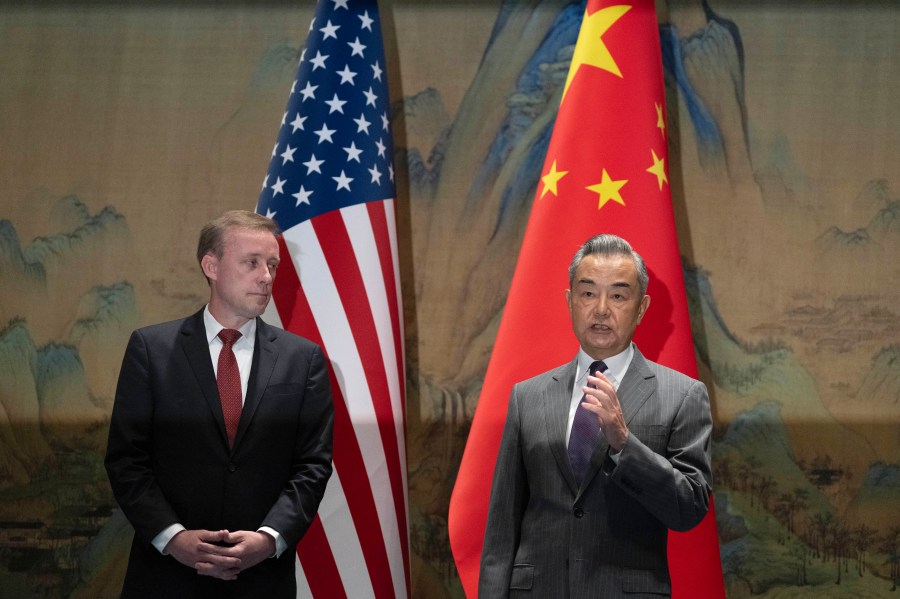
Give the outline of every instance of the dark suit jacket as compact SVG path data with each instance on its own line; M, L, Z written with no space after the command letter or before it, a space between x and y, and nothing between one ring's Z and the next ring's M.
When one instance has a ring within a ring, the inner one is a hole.
M575 361L518 384L513 389L495 471L480 572L479 597L601 598L666 596L671 593L667 562L667 529L687 530L700 522L708 510L711 481L710 454L711 414L704 384L647 360L636 350L617 392L630 434L617 465L609 458L609 447L602 434L581 488L576 485L566 449L567 418L576 374Z
M188 318L144 328L132 333L122 364L111 421L105 464L115 497L135 531L122 597L295 597L294 546L312 523L331 471L333 408L327 365L321 348L307 340L257 320L256 339L247 394L233 449L228 447L221 405L201 311ZM266 525L281 533L290 548L277 559L269 559L240 574L237 581L222 581L197 575L195 571L158 552L150 543L157 534L177 521L189 529L255 530Z

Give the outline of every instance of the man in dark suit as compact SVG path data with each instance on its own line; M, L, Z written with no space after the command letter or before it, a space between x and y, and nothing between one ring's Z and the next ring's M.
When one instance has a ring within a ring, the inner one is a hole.
M667 529L686 530L698 524L708 511L711 484L710 455L711 414L704 384L645 359L631 340L650 303L647 271L642 259L624 239L610 235L599 235L588 240L575 255L569 270L570 289L566 293L573 327L581 348L573 361L518 384L513 389L495 471L481 563L479 595L482 599L504 597L578 598L655 597L671 595L667 558Z
M327 365L322 350L312 342L266 324L259 318L269 301L279 257L276 223L249 211L231 211L208 223L201 232L197 258L211 288L208 306L188 318L139 329L132 334L122 364L111 420L105 464L115 497L135 531L122 593L122 598L218 598L238 597L295 598L295 547L314 518L331 472L333 409Z

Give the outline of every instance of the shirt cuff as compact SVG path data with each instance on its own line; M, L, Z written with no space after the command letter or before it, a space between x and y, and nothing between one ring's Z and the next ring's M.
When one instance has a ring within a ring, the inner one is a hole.
M621 456L622 451L616 452L610 448L609 456L617 466L619 462Z
M165 550L168 544L176 534L187 529L179 523L176 523L169 526L159 533L150 543L163 555L169 555Z
M263 532L273 537L275 541L276 547L274 555L269 557L279 558L287 548L287 543L278 532L270 527L264 526L258 529L257 532Z

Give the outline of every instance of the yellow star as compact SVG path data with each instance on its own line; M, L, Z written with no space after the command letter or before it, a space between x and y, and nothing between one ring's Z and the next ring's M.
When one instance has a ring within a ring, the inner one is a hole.
M564 99L571 82L579 68L585 64L606 70L622 78L621 73L612 56L602 40L602 35L620 18L632 7L620 4L598 10L591 15L585 14L572 59L563 94Z
M658 157L651 148L651 152L653 161L653 165L646 170L657 177L660 191L661 190L664 182L668 183L667 176L665 170L665 160Z
M661 105L655 102L655 106L657 114L657 126L660 130L665 139L665 123L663 115L663 111Z
M541 199L549 190L553 195L558 197L558 193L557 184L561 178L568 174L568 171L556 171L557 163L554 159L550 170L547 174L542 176L541 180L544 184L544 188L541 194Z
M605 169L603 169L601 182L597 184L587 187L588 190L593 191L599 194L599 199L598 210L602 208L610 200L626 205L620 194L619 191L629 180L622 180L616 181L612 180Z

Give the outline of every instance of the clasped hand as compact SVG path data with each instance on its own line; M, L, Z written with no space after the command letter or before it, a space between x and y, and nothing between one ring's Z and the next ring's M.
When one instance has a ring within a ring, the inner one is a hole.
M198 574L228 580L235 580L241 572L274 555L275 551L275 539L267 533L251 531L234 531L184 530L175 535L166 547L166 551L181 563L196 570Z
M602 431L613 451L620 452L624 446L629 434L615 388L608 378L598 372L596 375L589 375L587 379L590 386L582 387L585 395L582 405L589 411L597 416Z

